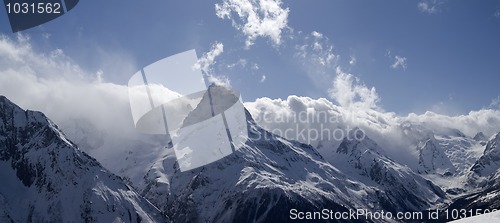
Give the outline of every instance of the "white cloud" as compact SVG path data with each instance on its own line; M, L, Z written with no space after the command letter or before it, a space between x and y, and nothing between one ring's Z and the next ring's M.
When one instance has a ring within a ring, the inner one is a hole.
M46 40L48 40L51 36L51 34L46 32L44 32L43 34L42 32L42 37Z
M287 138L310 144L318 148L319 152L326 157L337 147L350 130L356 127L361 128L367 135L378 143L387 154L391 154L391 158L411 165L419 161L411 154L414 154L415 140L425 140L425 134L419 136L421 129L427 129L439 133L448 134L456 129L471 137L482 130L488 137L500 131L500 110L485 109L477 111L472 111L468 114L455 116L444 115L428 112L418 115L413 113L406 116L399 116L393 113L369 109L349 109L343 106L336 105L324 98L315 99L291 95L284 99L259 98L252 102L248 102L244 105L258 124L269 131Z
M494 109L500 110L500 96L497 96L497 98L494 98L491 102L489 106L489 108Z
M267 75L263 74L260 81L262 83L266 80L266 76Z
M392 113L386 113L370 109L350 109L336 105L324 98L314 99L292 95L285 99L277 99L261 98L257 99L253 102L248 102L244 105L258 124L269 131L287 138L310 144L316 147L320 146L319 151L325 156L332 153L327 152L338 147L343 138L353 129L357 127L362 128L369 137L377 141L383 146L390 145L394 146L386 149L400 149L398 129L398 118Z
M498 127L500 124L500 110L487 109L483 109L478 111L472 111L465 115L461 115L453 116L438 114L433 112L427 112L423 114L419 115L412 113L405 117L405 120L417 123L423 123L429 127L433 129L452 128L457 129L467 135L471 137L475 135L476 133L481 131L488 136L490 136L500 131Z
M212 45L211 50L198 59L197 63L195 64L193 68L196 69L200 69L207 78L208 82L213 83L215 83L221 85L229 86L230 82L228 78L224 76L214 74L213 69L213 65L216 64L216 57L223 53L224 47L223 43L217 42L213 44Z
M500 18L500 10L497 9L494 13L493 16L496 18Z
M394 58L395 60L393 64L392 63L391 68L395 69L402 68L404 70L406 70L407 66L407 58L405 57L400 56L396 55Z
M323 36L323 34L316 31L314 31L310 34L316 38L322 38Z
M333 50L333 46L330 42L328 38L323 36L323 34L316 31L313 31L310 35L306 36L303 43L295 46L297 51L296 56L304 60L305 63L311 63L315 66L319 65L323 67L333 67L338 63L339 56L334 54Z
M254 70L259 70L260 68L258 64L257 63L253 63L251 69Z
M96 158L108 169L118 174L125 173L136 182L140 182L146 170L129 166L137 161L147 163L152 162L155 158L152 151L163 148L165 144L159 143L165 140L165 136L150 136L141 134L135 129L129 102L129 86L106 82L109 76L118 75L131 77L137 70L123 73L123 67L129 67L129 57L120 59L118 54L112 54L114 59L105 61L114 64L118 61L122 61L121 67L116 69L114 74L112 69L91 71L85 70L65 55L63 51L57 49L47 53L38 52L31 45L28 37L19 35L17 39L10 39L4 36L0 36L0 94L5 96L15 103L25 109L36 110L43 112L60 127L68 138L78 144L79 148Z
M20 106L26 109L42 111L60 126L64 128L64 124L72 120L84 120L98 129L118 138L132 136L135 132L128 102L128 90L127 86L104 82L104 73L100 70L93 72L84 71L60 50L55 50L47 54L37 52L33 50L27 37L19 35L17 40L12 40L4 36L0 36L0 94L5 96Z
M125 170L129 178L141 180L147 170L139 169L124 169L137 160L147 163L156 159L151 151L163 148L161 143L163 136L158 137L141 134L135 129L129 102L128 86L106 82L107 77L117 75L133 75L137 70L124 73L122 67L115 70L108 69L104 71L86 71L65 55L62 50L57 50L47 53L36 52L31 45L28 36L19 36L14 40L0 35L0 93L24 109L41 111L57 124L69 139L78 144L79 148L85 151L97 159L108 169L120 175ZM121 60L124 67L129 67L129 57L125 55ZM114 60L119 60L119 55L111 54L115 59L106 62L115 64Z
M427 0L423 1L422 1L417 4L418 9L422 12L433 14L437 13L440 11L439 7L443 3L436 0L430 1L425 1Z
M335 80L333 82L333 86L329 90L329 96L337 102L339 103L339 105L345 108L360 109L372 109L377 108L377 104L380 100L375 88L374 87L370 88L366 87L365 85L360 83L359 79L354 77L353 75L345 72L341 70L341 68L337 67Z
M275 45L280 45L282 32L287 26L289 10L288 8L283 8L283 4L281 0L224 0L222 4L215 4L216 14L219 18L226 19L230 19L232 22L232 26L241 31L246 36L245 47L250 47L258 37L269 37Z
M326 89L328 88L334 74L335 69L341 56L335 54L333 47L329 39L321 33L314 31L303 38L298 38L302 41L295 45L294 59L300 63L301 67L315 86L319 89Z
M487 109L472 111L468 114L454 116L437 114L433 112L428 112L418 115L413 113L406 116L399 116L394 113L368 108L353 109L349 107L336 105L324 98L314 99L292 95L284 99L259 98L252 102L248 102L244 105L258 124L269 131L286 138L310 144L316 147L326 158L332 149L336 149L344 137L354 128L359 127L372 139L376 141L393 159L412 165L419 161L413 156L415 143L428 137L423 131L430 130L437 134L448 134L453 133L455 128L470 137L474 136L478 131L490 136L500 131L500 110ZM350 102L357 93L351 93L344 97ZM349 85L344 88L349 90ZM351 86L351 92L355 88ZM348 79L348 75L343 76Z
M0 93L26 109L42 111L64 129L71 128L67 120L81 120L94 126L101 132L119 142L124 138L128 139L137 137L130 111L127 86L105 82L106 73L98 71L88 73L77 65L60 50L45 54L33 50L26 36L18 36L18 40L11 40L6 37L0 36ZM302 139L297 137L302 129L310 130L339 129L345 132L355 127L363 128L369 136L378 142L384 149L407 152L399 143L407 142L402 138L400 126L406 122L416 123L432 128L455 128L470 136L480 131L489 136L499 131L500 121L500 112L498 108L473 111L465 115L453 116L441 115L431 112L419 115L398 116L393 113L384 112L377 108L376 104L379 99L374 88L369 88L360 83L353 75L343 72L339 68L331 92L332 96L340 105L336 105L325 98L313 99L307 97L289 96L286 100L278 99L261 98L245 104L251 114L263 127L272 131L292 129L290 137L302 141L311 140L311 144L317 146L321 138ZM300 112L316 117L320 117L320 121L293 121ZM107 151L114 161L127 147L117 147ZM341 143L334 140L328 143L321 142L330 149ZM492 101L492 105L498 106L500 96Z
M385 55L386 57L391 58L392 56L392 52L391 51L387 49Z
M231 69L236 67L239 66L243 68L246 67L246 66L248 62L246 59L239 59L237 62L227 65L227 68Z
M216 63L215 58L221 54L223 52L224 46L222 43L217 42L213 44L212 45L211 50L198 59L197 63L194 66L195 69L199 69L206 75L211 75L212 73L212 66Z
M356 64L357 60L355 56L350 56L350 60L349 63L352 67L353 66Z

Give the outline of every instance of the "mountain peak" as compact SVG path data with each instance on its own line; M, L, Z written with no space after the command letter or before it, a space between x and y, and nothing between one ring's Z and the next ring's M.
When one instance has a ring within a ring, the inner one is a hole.
M367 137L364 131L358 127L356 127L349 131L348 137L355 140L359 141L363 140Z
M494 156L498 156L500 159L500 146L499 148L500 140L500 132L499 132L490 139L486 145L485 152L484 150L484 155Z
M119 177L106 170L93 158L79 150L74 144L67 140L59 129L42 112L27 111L20 108L5 97L0 96L0 176L2 176L2 187L0 187L0 207L4 212L8 222L25 222L29 221L46 222L73 222L80 218L89 222L110 222L114 221L127 222L137 219L148 222L163 222L167 221L157 209L134 191Z
M475 173L481 176L486 177L491 175L497 171L500 166L500 132L490 138L490 139L486 145L483 155L479 159L472 167L471 170Z
M6 97L4 95L0 95L0 106L2 107L6 106L13 107L18 107L20 109L22 108L20 108L15 104Z
M222 113L239 101L240 95L237 91L231 88L213 83L209 86L207 91L203 95L200 101L197 106L193 109L183 121L182 127L184 127L195 124L201 121L205 120Z
M419 154L419 160L418 172L421 173L434 173L434 172L445 175L449 175L455 172L455 169L448 156L444 152L439 143L434 137L435 136L431 136L426 140L422 142L417 146L417 150Z
M357 127L356 127L349 131L349 132L345 138L344 136L344 138L337 149L337 153L349 154L357 151L358 152L372 151L378 154L381 150L376 142L375 142L367 136L363 130Z
M484 134L483 132L478 132L473 138L474 140L479 141L485 141L489 139L484 135Z

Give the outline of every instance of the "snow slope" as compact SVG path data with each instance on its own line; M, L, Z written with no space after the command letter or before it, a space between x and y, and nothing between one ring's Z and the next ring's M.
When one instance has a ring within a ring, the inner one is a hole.
M56 125L39 112L29 111L24 111L4 97L0 95L0 177L2 181L0 188L0 222L131 222L168 222L167 218L155 207L129 187L122 179L106 170L93 158L82 152L59 131Z
M372 185L382 191L388 191L388 200L384 208L385 210L394 211L407 211L424 210L429 208L444 201L446 197L444 192L430 181L423 178L407 166L402 165L389 158L378 144L371 139L358 128L354 128L342 142L333 156L328 159L332 164L344 173L368 185Z

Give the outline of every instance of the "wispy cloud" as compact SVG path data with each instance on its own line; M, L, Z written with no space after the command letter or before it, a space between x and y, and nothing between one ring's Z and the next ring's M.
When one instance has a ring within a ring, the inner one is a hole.
M217 42L213 44L212 45L211 50L198 59L197 63L194 66L195 69L200 69L203 73L207 75L211 75L212 73L212 65L216 64L215 58L224 52L224 46L221 42Z
M312 63L316 66L317 65L325 67L332 67L336 65L338 60L339 56L334 54L333 50L333 46L330 42L328 38L323 36L323 34L316 31L313 31L312 33L304 38L304 42L301 44L295 46L297 51L296 56L306 60L308 62Z
M489 108L494 109L500 110L500 96L497 96L497 98L494 98L491 102L489 106Z
M404 70L406 70L407 66L407 58L405 57L400 56L396 55L395 57L394 55L394 60L395 60L393 64L392 63L391 68L395 69L402 68Z
M315 86L319 89L327 89L329 86L335 73L335 67L337 66L340 56L336 54L329 38L325 36L322 33L314 31L306 35L299 33L296 38L298 42L295 45L293 55L295 61L299 62L301 67Z
M245 44L247 48L254 44L254 41L259 37L269 37L275 45L281 45L281 35L284 29L287 28L289 9L283 7L282 0L224 0L222 4L215 4L216 14L219 18L231 20L232 26L241 31L246 37Z
M422 12L432 14L436 14L436 13L440 12L440 6L442 3L441 1L435 0L431 1L426 0L419 2L417 5L418 9Z
M349 64L352 66L354 66L356 64L357 60L355 56L350 56Z
M260 66L256 63L252 63L251 69L254 70L259 70L260 68Z
M245 59L239 59L237 62L227 65L227 68L231 69L236 67L239 66L243 68L245 68L248 63L249 62Z
M212 44L211 50L198 59L197 63L195 64L193 68L196 69L200 69L204 74L207 78L210 83L215 83L221 85L230 85L230 82L228 78L224 76L218 75L216 75L213 71L213 65L216 64L216 57L223 53L224 49L224 45L223 44L219 42L214 42L216 43Z
M267 75L263 74L260 81L262 83L266 80L266 76Z
M500 18L500 10L497 9L494 13L493 16L496 18Z

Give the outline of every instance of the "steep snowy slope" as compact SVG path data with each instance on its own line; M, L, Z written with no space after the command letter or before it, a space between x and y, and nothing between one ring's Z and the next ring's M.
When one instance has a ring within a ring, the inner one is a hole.
M387 191L390 204L386 204L385 210L391 210L390 208L397 207L396 211L424 210L432 206L443 202L445 198L444 192L430 181L423 178L408 167L400 164L387 157L377 143L372 140L359 129L355 128L344 139L338 148L335 155L328 160L344 173L352 177L357 177L358 180L369 185L373 185L383 191Z
M410 142L409 148L413 148L417 163L403 163L409 166L423 177L430 180L447 192L447 196L451 198L465 194L468 191L464 189L464 185L467 181L467 176L470 171L470 169L483 153L484 147L481 142L467 136L457 129L448 128L441 126L430 126L425 123L405 122L400 126L406 142ZM390 158L397 160L398 154L389 154Z
M340 211L357 208L372 210L397 211L424 210L444 200L444 193L431 182L419 176L408 167L398 164L376 150L381 150L375 142L367 137L361 141L345 139L338 150L340 160L333 160L330 164L311 146L285 139L267 132L256 125L251 117L247 112L247 120L249 128L249 137L244 146L231 155L208 165L186 172L180 172L173 152L165 151L162 158L155 163L147 175L143 195L164 211L175 221L203 222L207 221L220 222L272 222L289 220L289 210L293 208L310 211L319 211L324 208Z
M481 177L486 177L490 176L496 172L500 166L500 133L498 133L490 139L487 144L483 154L476 163L472 166L471 171Z
M484 148L480 142L466 136L458 130L449 128L432 126L431 128L424 123L403 122L400 127L406 141L410 142L410 147L414 148L416 157L418 161L416 166L409 164L415 171L424 174L436 175L436 177L456 177L464 175L481 155ZM396 159L397 155L396 156L391 158Z
M471 213L476 213L476 209L480 214L487 210L500 209L500 164L498 154L498 144L500 141L500 133L498 133L490 139L486 145L483 156L473 165L467 177L468 177L466 187L470 192L457 198L449 205L448 210L452 210L454 209L458 210L462 209L467 210L471 210Z
M483 132L478 132L473 138L474 140L479 141L487 141L488 139L484 134Z
M417 169L419 173L437 173L443 175L451 176L456 172L455 168L448 157L441 148L434 136L430 136L428 139L418 144L417 149L419 156L419 165Z
M0 95L0 178L2 182L0 188L0 222L7 222L153 222L165 222L169 221L155 207L124 183L122 179L105 170L97 161L81 151L60 132L55 125L41 113L32 111L24 111L4 97Z
M118 175L125 179L130 184L135 187L139 187L143 180L144 176L151 167L152 163L157 159L164 147L166 139L164 136L150 135L142 134L138 132L127 131L123 134L119 134L101 129L81 119L73 119L64 122L58 125L64 133L67 138L77 145L79 149L87 153L92 157L97 159L104 167L113 173Z
M271 134L257 127L253 121L249 118L249 139L242 148L220 160L202 167L186 172L180 172L172 153L167 152L163 158L157 161L146 177L147 185L142 194L163 210L167 212L174 222L276 222L290 220L289 210L293 208L305 211L320 211L325 208L337 211L348 211L348 208L381 208L381 204L385 196L383 192L378 193L370 187L353 181L323 160L317 151L308 145L289 141Z

